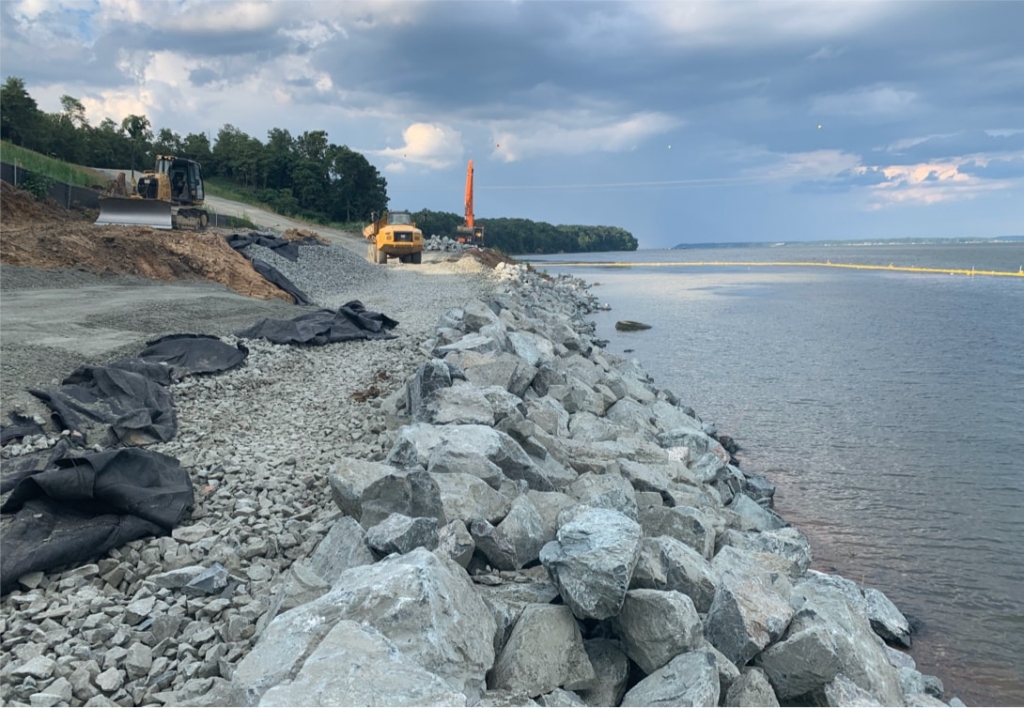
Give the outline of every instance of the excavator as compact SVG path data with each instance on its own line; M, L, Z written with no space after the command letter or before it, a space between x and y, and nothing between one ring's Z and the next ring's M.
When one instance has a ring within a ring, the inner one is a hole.
M473 161L469 159L467 173L465 199L465 224L456 227L456 242L483 247L484 243L484 228L474 224L473 201L473 182L474 174Z
M159 229L175 229L200 230L208 226L209 216L204 207L204 190L201 166L195 160L166 155L156 155L154 170L144 172L135 186L135 194L129 197L100 197L100 214L95 224L141 225Z

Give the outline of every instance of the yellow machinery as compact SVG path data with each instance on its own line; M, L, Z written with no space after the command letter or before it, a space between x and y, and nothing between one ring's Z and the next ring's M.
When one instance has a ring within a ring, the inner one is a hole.
M408 211L388 211L385 215L366 226L363 231L364 238L368 239L368 260L380 264L386 264L388 257L397 258L404 263L418 264L422 262L423 238L421 230L416 227Z
M100 199L100 214L96 224L144 225L159 229L183 229L198 230L206 227L210 218L204 207L204 191L201 167L198 162L173 156L157 155L154 170L145 172L135 185L135 195L127 197L104 197Z

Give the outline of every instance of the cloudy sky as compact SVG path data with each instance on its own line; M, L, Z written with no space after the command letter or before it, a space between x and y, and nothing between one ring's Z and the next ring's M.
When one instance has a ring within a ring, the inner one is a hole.
M608 224L628 228L646 249L686 242L990 236L1024 234L1024 3L971 1L726 1L676 2L298 2L166 0L3 0L0 4L0 74L21 77L43 111L56 112L61 94L82 100L92 122L144 113L156 128L215 134L228 123L264 141L270 128L328 131L329 141L361 151L387 177L392 208L461 211L467 159L475 160L477 217L515 216L558 223Z

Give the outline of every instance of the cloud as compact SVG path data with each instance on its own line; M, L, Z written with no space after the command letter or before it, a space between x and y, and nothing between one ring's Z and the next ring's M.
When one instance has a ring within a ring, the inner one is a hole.
M956 137L960 133L944 133L942 134L935 134L910 138L906 138L898 140L883 148L884 151L889 152L899 153L930 141L941 140Z
M978 168L984 169L994 162L1008 162L1024 159L1024 155L1009 154L1005 155L973 155L913 164L878 166L867 168L884 175L885 181L870 187L872 200L867 207L872 211L895 205L929 205L945 202L972 199L983 193L1020 187L1021 179L987 179L977 173Z
M567 126L552 117L547 117L536 120L522 120L509 123L499 122L492 133L495 146L493 155L505 162L515 162L526 158L550 155L575 155L593 152L618 152L631 149L639 143L656 135L663 134L683 125L682 120L663 113L641 112L619 120L595 125L579 125ZM591 122L591 118L585 115L578 115L569 122Z
M368 152L400 160L388 166L394 171L402 171L395 168L397 164L413 163L437 169L447 167L463 155L464 149L461 140L461 134L450 126L438 123L412 123L403 132L404 145L399 148L390 148Z
M861 87L844 93L821 95L811 98L811 111L817 114L862 117L904 117L909 110L916 107L918 100L917 92L888 86Z
M864 170L861 157L855 154L835 149L822 149L822 150L788 153L772 153L761 150L752 150L747 153L747 158L759 158L766 164L742 170L748 177L757 178L765 182L792 181L814 181L829 180L861 174Z

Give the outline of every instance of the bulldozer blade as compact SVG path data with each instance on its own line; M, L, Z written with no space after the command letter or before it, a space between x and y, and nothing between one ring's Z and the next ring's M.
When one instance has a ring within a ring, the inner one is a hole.
M168 202L157 200L134 198L120 198L111 197L99 199L100 213L95 223L99 224L148 226L157 229L172 230L172 205Z

